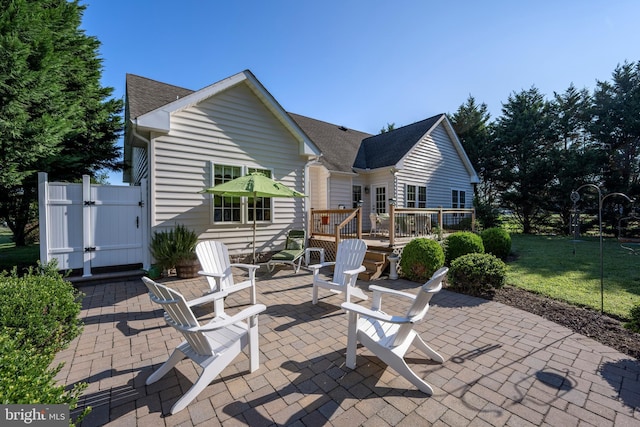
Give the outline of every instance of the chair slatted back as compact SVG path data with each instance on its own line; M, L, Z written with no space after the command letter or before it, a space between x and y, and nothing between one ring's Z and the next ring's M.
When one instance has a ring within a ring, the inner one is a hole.
M199 242L196 246L196 254L202 267L203 271L207 272L225 274L221 282L222 289L217 289L215 279L211 277L206 277L209 283L210 289L224 290L234 285L233 275L231 269L229 253L226 245L220 241L207 240Z
M345 285L345 278L344 271L352 270L361 266L367 251L367 245L363 240L357 239L347 239L339 242L333 276L333 282L337 283L341 285Z
M212 355L213 351L209 342L201 331L190 332L183 329L187 328L198 328L200 324L182 294L166 286L157 283L146 277L141 278L149 290L151 300L156 303L162 306L165 312L165 321L170 325L181 331L189 344L194 351L203 356Z
M429 280L421 287L412 304L406 313L406 317L413 319L413 323L410 323L400 326L395 339L393 345L401 345L408 336L410 332L414 327L414 323L422 320L428 311L430 302L433 296L442 289L442 281L443 281L448 271L448 267L443 267L436 271Z

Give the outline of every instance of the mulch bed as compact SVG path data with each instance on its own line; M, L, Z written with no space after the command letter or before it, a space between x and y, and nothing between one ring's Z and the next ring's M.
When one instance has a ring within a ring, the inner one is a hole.
M640 335L624 327L624 323L606 315L601 315L599 311L575 306L546 297L521 289L509 286L497 290L491 295L483 295L482 297L527 311L564 326L578 333L591 338L603 344L611 347L629 356L640 359Z

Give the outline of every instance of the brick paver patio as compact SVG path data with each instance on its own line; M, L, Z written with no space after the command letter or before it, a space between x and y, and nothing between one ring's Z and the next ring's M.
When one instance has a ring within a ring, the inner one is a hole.
M315 306L311 304L311 275L302 269L297 275L285 267L271 275L263 271L258 280L258 300L268 307L259 319L261 366L255 373L248 373L248 358L242 354L184 410L172 416L163 415L197 377L196 365L186 359L153 386L145 386L145 380L166 358L181 340L181 335L164 324L159 306L152 304L140 279L80 287L86 295L81 314L86 325L83 334L55 359L66 363L57 377L62 384L89 383L80 405L94 408L82 426L204 426L226 425L273 426L428 426L640 426L640 362L542 318L505 305L442 290L434 298L425 322L417 326L424 339L445 357L444 365L425 360L419 352L408 352L408 360L413 369L435 388L434 396L426 396L378 360L365 348L359 348L356 370L345 368L346 316L339 308L341 297L321 291L322 300ZM207 286L203 279L163 281L188 296L200 296ZM229 296L226 306L231 313L248 303L248 290ZM402 280L380 281L375 284L415 292L418 284ZM392 299L384 299L386 311L393 312ZM210 306L203 306L197 313L207 317Z

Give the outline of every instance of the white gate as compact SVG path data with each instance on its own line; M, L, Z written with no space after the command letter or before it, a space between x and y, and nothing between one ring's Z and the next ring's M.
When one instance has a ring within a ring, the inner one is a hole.
M39 173L40 257L43 264L55 258L61 270L82 268L83 276L92 276L92 268L141 264L148 266L150 262L149 254L147 248L148 244L146 210L146 182L139 186L108 186L91 184L88 176L84 175L82 183L47 183L47 173Z

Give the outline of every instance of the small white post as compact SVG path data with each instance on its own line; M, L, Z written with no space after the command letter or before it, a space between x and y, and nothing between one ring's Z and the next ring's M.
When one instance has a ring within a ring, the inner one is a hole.
M398 279L397 268L397 263L399 259L398 255L394 254L392 254L388 256L388 257L390 264L390 270L389 279L393 280L397 280Z

